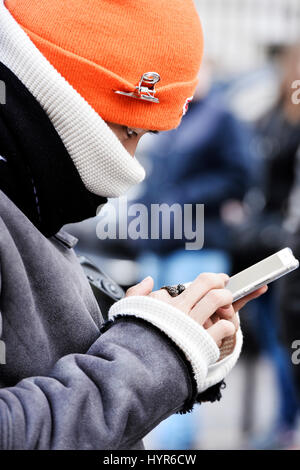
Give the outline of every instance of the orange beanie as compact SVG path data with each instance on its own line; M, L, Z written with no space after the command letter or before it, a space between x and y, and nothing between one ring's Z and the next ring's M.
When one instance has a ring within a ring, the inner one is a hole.
M5 5L41 52L61 74L89 103L104 120L132 127L153 130L168 130L178 127L188 100L194 95L203 51L203 38L200 22L192 0L6 0ZM147 72L154 72L160 76L160 81L155 83L147 81L148 75L142 83L140 78Z

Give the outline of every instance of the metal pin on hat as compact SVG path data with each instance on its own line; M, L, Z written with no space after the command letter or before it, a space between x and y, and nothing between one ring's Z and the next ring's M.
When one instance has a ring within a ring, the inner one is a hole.
M154 103L159 103L159 99L155 97L156 91L155 86L161 79L160 75L155 72L148 72L143 74L140 80L139 84L136 88L134 92L115 91L115 93L136 99L142 100Z

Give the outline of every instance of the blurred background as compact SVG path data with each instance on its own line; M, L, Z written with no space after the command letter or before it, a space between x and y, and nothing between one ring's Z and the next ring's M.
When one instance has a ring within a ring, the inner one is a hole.
M205 241L202 250L186 251L185 240L100 240L96 235L100 217L67 228L79 238L78 251L87 256L125 289L148 275L153 275L156 287L190 281L203 271L235 273L286 246L291 246L300 259L300 96L295 82L300 79L300 0L196 0L206 39L205 55L196 96L180 127L174 131L144 137L138 156L147 170L147 181L128 196L129 203L142 203L149 208L153 204L205 204ZM300 338L300 273L296 271L284 280L276 282L262 299L254 302L240 314L246 343L240 361L227 380L227 386L219 403L198 406L188 415L176 415L165 421L146 438L146 447L152 449L300 449L299 397L300 393L300 365L292 365L292 343ZM127 208L117 201L111 201L119 215L118 224L128 224Z

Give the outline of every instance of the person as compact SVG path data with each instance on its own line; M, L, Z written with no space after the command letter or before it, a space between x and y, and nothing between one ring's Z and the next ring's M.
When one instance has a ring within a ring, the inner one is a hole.
M298 189L299 185L297 178L297 155L300 144L300 108L293 103L292 96L294 90L292 86L300 71L300 47L298 43L280 48L278 58L279 92L275 104L256 124L260 153L263 163L263 177L261 183L264 204L260 213L252 207L254 215L242 227L236 245L236 272L294 243L289 240L288 226L297 224ZM283 326L289 324L289 319L296 318L290 311L290 305L294 309L297 304L294 300L296 295L291 295L290 289L285 288L289 294L284 296L285 302L283 310L286 314L282 316L280 311L281 283L270 287L267 295L252 304L248 307L249 338L251 329L261 351L271 359L275 371L278 388L278 412L271 430L266 436L254 442L255 446L267 447L284 447L296 436L298 406L288 352L282 340L284 336L282 332ZM294 285L291 291L295 291L297 275L292 274L284 283L288 286ZM293 325L293 334L296 326Z
M299 43L290 49L286 60L289 66L287 76L285 82L287 114L295 133L295 141L294 145L299 147L294 149L294 173L293 184L291 187L285 215L284 226L287 233L288 242L298 260L300 256L300 228L299 205L300 181L300 141L299 137L300 125L300 106L297 98L295 101L291 96L295 91L294 86L295 76L299 76L300 70L300 45ZM300 384L298 343L300 336L299 307L299 269L290 275L288 279L284 279L282 288L280 292L280 315L281 337L288 351L291 355L291 359L289 363L294 381L296 398L296 404L294 408L293 421L295 425L292 430L293 435L291 440L296 440L296 425L299 414Z
M152 292L153 280L148 278L128 291L126 297L113 305L109 313L110 321L104 324L102 314L74 252L75 239L60 229L64 224L90 218L107 197L118 197L143 179L145 172L133 155L140 138L148 131L168 130L178 126L187 100L194 92L203 49L203 38L197 13L191 0L152 0L150 9L146 0L120 2L91 0L0 0L0 78L6 87L6 104L0 106L0 267L1 340L6 346L6 362L0 368L0 449L143 449L142 438L161 421L171 414L190 410L197 401L213 400L219 396L218 386L237 361L243 343L237 312L250 299L263 293L265 289L233 305L231 294L225 287L228 277L224 274L202 274L179 296L173 297L165 290Z
M292 374L294 381L296 397L296 405L294 409L293 419L296 424L299 415L300 391L299 356L299 343L300 333L299 310L299 269L289 275L289 279L284 279L279 298L280 308L280 315L281 337L289 353L290 357L289 365L292 370ZM300 174L300 146L297 153L296 166L296 175L294 184L292 189L288 206L287 216L285 222L285 227L289 235L288 240L289 245L292 249L296 258L299 259L300 255L300 229L299 206ZM296 425L294 428L293 440L297 439L296 430Z

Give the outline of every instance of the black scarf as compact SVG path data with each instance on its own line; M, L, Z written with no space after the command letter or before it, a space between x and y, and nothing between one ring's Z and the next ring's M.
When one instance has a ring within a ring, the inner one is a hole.
M0 79L6 84L6 104L0 104L0 156L4 158L6 162L0 158L0 188L47 238L59 231L63 225L80 221L95 216L97 207L105 202L105 198L99 197L89 192L83 184L75 166L54 127L43 109L19 79L6 67L0 61Z

